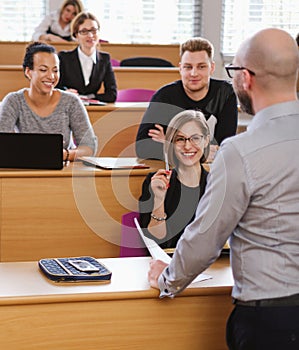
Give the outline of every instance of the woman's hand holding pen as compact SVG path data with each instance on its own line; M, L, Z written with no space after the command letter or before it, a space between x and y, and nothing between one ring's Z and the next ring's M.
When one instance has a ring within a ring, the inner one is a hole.
M167 231L166 230L166 221L167 216L165 212L165 199L171 175L171 171L164 169L160 169L155 173L151 179L151 188L154 194L153 202L154 201L152 212L151 215L151 219L148 228L149 232L154 236L159 239L163 239L166 235Z
M169 189L169 185L171 174L171 170L159 169L153 176L151 179L151 187L156 199L164 200L168 187Z

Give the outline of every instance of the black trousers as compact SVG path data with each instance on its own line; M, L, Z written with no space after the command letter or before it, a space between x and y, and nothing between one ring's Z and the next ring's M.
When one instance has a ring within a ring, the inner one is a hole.
M229 318L227 324L227 332L226 337L228 348L231 350L299 350L299 306L273 306L269 307L236 305Z

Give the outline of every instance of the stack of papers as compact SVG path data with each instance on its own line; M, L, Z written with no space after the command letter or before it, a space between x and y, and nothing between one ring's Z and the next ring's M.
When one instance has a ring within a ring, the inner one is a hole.
M84 105L88 106L91 105L99 106L103 106L108 105L104 102L102 102L98 100L94 99L90 99L83 96L80 96L80 98Z

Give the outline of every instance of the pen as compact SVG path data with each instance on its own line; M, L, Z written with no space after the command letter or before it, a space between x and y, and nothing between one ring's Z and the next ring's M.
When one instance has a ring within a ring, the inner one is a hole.
M165 169L167 173L167 178L169 181L169 172L170 170L168 160L168 155L165 151L164 155L165 163ZM171 187L170 186L170 185L168 182L167 188Z
M166 172L167 171L171 170L169 168L168 157L167 153L164 153L165 165Z

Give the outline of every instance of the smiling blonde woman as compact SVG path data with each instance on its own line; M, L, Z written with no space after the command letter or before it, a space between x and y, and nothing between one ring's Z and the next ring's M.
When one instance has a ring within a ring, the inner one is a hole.
M205 190L207 177L207 173L202 164L208 159L210 144L210 132L204 116L200 111L186 110L176 115L170 122L166 132L164 146L165 158L169 160L171 170L159 169L157 172L148 174L142 186L142 194L139 200L140 223L148 237L155 240L163 249L175 248L176 244L183 232L185 227L193 220L198 203Z

